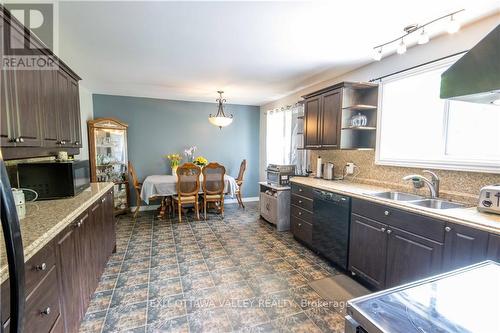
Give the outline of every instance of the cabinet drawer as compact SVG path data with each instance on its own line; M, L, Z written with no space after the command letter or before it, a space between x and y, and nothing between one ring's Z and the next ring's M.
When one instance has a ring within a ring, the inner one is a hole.
M292 194L294 194L302 196L308 198L312 200L313 196L312 188L307 186L292 183L291 188Z
M301 219L295 217L291 217L291 227L292 233L294 237L310 245L312 244L312 225L309 223Z
M26 305L25 326L25 332L49 332L53 326L60 314L59 301L58 286L56 276L56 269L53 267L42 282L27 299Z
M52 241L41 250L32 257L25 265L25 281L26 295L29 295L34 288L45 278L51 269L55 264L55 258L53 245Z
M303 209L305 209L311 212L313 211L313 200L303 197L298 195L292 194L291 199L291 203L294 205Z
M312 213L308 211L297 207L292 205L291 208L291 215L297 218L299 218L311 224L313 223L313 215Z
M444 232L445 222L424 216L407 212L384 205L364 200L356 199L352 199L352 212L369 218L401 229L415 234L424 237L440 242L444 242Z

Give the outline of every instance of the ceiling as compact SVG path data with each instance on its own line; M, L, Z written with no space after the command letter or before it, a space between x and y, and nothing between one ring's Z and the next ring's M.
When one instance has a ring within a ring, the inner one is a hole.
M98 93L196 101L214 101L220 88L224 90L228 103L262 105L313 83L316 76L327 70L333 77L371 62L372 47L400 35L403 27L411 23L421 23L461 8L467 9L458 17L463 23L494 12L499 2L488 0L425 0L417 1L359 0L355 1L213 2L108 2L92 1L59 3L59 54L83 79L83 84L93 92Z

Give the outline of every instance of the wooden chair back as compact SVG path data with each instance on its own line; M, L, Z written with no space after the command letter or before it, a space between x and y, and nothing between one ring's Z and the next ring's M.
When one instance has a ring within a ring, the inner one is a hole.
M201 168L193 163L185 163L177 168L177 192L178 196L192 196L198 194L200 187L200 180Z
M203 181L202 186L204 194L224 194L224 178L226 170L224 166L218 163L214 162L205 166L202 171L203 175Z
M131 177L133 186L136 190L140 188L140 183L139 183L137 175L135 169L130 161L128 161L128 167L129 173Z
M243 180L244 174L246 170L246 166L247 162L244 158L240 165L240 168L238 176L236 179L237 184L239 185L243 183Z

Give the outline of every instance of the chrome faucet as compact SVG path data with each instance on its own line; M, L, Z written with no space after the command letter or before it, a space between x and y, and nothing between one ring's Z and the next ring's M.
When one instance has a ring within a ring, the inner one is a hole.
M423 176L415 174L403 177L403 180L412 180L415 188L420 188L424 186L424 183L429 188L430 192L431 198L435 198L439 197L439 190L440 180L438 176L433 172L428 170L424 170L423 173L426 173L431 175L431 180L430 180Z

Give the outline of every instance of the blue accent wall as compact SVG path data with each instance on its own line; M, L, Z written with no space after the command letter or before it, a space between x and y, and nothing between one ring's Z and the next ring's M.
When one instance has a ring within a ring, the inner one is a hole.
M169 163L162 155L176 153L183 154L184 149L194 145L198 148L195 156L202 155L210 161L216 161L226 166L226 173L234 177L238 174L240 164L243 159L247 159L247 168L243 190L243 197L254 197L258 195L259 165L259 126L260 116L259 107L243 105L227 105L225 111L234 115L233 123L221 130L208 122L208 115L217 113L217 103L208 103L168 100L121 96L94 94L93 99L94 118L111 117L119 119L129 125L128 136L128 157L135 167L140 181L150 174L171 174Z

